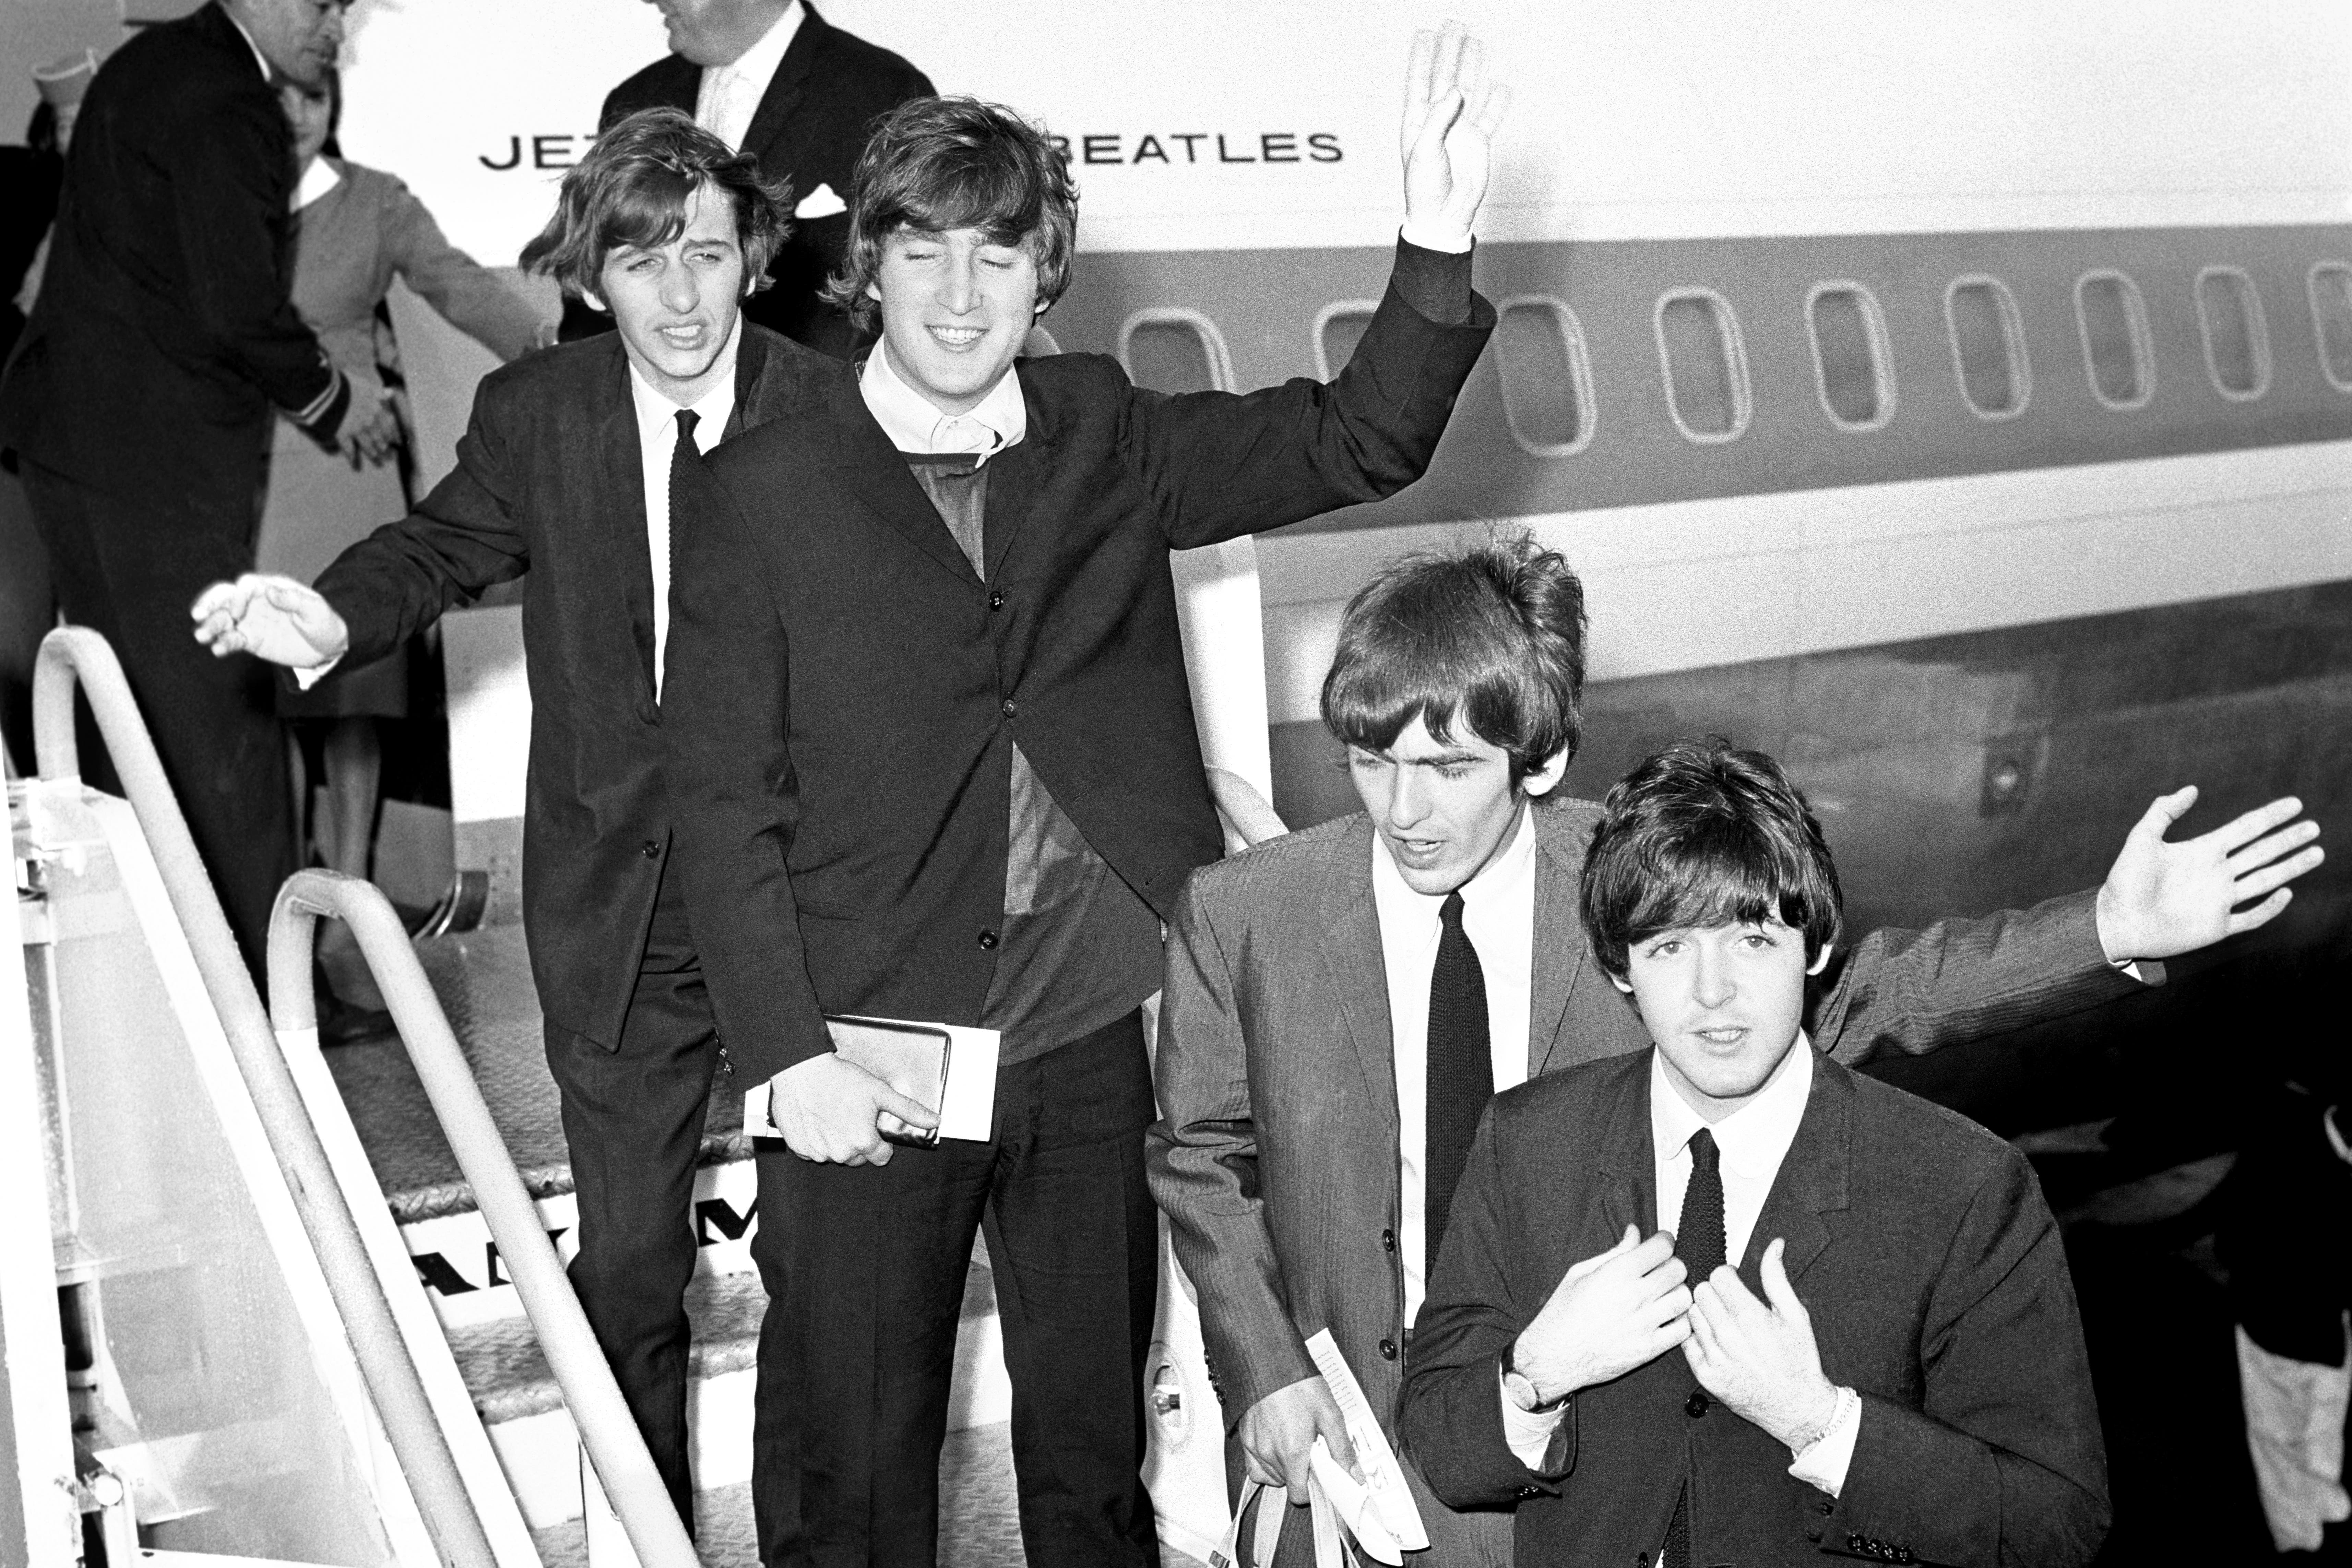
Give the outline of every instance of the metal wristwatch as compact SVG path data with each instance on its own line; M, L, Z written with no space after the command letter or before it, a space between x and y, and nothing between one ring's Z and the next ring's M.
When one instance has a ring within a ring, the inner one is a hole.
M1529 1414L1547 1414L1563 1405L1569 1396L1566 1393L1549 1401L1543 1401L1531 1379L1517 1370L1515 1363L1517 1341L1515 1337L1503 1350L1500 1359L1502 1383L1507 1394L1517 1407Z

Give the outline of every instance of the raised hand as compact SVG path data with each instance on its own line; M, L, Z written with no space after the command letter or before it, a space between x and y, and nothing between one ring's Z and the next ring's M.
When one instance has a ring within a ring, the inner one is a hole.
M1784 1242L1777 1237L1769 1245L1759 1266L1768 1300L1759 1300L1733 1268L1724 1265L1693 1289L1689 1335L1681 1347L1698 1383L1730 1409L1784 1444L1799 1435L1820 1436L1834 1418L1837 1391L1822 1373L1808 1311L1789 1283L1782 1262Z
M1637 1227L1632 1226L1611 1249L1572 1265L1532 1322L1522 1331L1513 1354L1513 1369L1534 1384L1539 1400L1549 1403L1577 1390L1608 1381L1645 1363L1685 1340L1692 1296L1684 1284L1685 1267L1674 1254L1672 1238L1663 1232L1642 1240Z
M1411 50L1401 132L1408 236L1455 240L1438 248L1465 249L1489 182L1493 139L1510 104L1507 86L1486 79L1486 49L1457 23L1448 21L1440 31L1417 31Z
M194 637L218 658L247 651L268 661L299 669L312 668L339 658L349 647L348 628L342 618L317 591L288 576L247 573L231 583L216 583L206 588L191 606Z
M1333 1457L1360 1482L1362 1477L1339 1407L1323 1377L1312 1376L1273 1391L1254 1404L1243 1416L1235 1434L1244 1451L1247 1477L1264 1485L1287 1487L1290 1504L1304 1507L1309 1503L1310 1456L1315 1439L1320 1435Z
M856 1165L887 1165L895 1147L882 1137L878 1121L886 1111L908 1126L928 1130L937 1125L937 1116L919 1102L897 1091L880 1079L830 1051L810 1058L774 1076L769 1082L771 1117L793 1153L806 1161Z
M2160 959L2181 954L2263 925L2282 912L2294 895L2285 884L2322 863L2318 824L2295 820L2303 808L2296 797L2281 797L2193 839L2168 843L2163 835L2198 800L2198 787L2191 785L2158 798L2130 832L2096 899L2096 922L2103 947L2111 960Z

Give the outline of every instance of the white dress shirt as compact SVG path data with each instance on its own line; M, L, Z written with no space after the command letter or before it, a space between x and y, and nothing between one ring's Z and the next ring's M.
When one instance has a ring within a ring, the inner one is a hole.
M1736 1268L1747 1255L1756 1225L1807 1108L1815 1068L1813 1047L1803 1031L1763 1087L1745 1104L1711 1124L1692 1109L1668 1079L1662 1055L1654 1050L1648 1085L1658 1228L1675 1235L1691 1173L1690 1139L1702 1127L1709 1128L1717 1147L1725 1198L1726 1261ZM1792 1455L1791 1476L1835 1497L1843 1487L1859 1430L1861 1409L1858 1394L1841 1387L1832 1425L1821 1437ZM1552 1433L1565 1408L1527 1413L1504 1393L1502 1402L1507 1444L1530 1469L1539 1469Z
M966 415L945 415L907 382L893 368L886 344L877 343L866 358L860 374L860 394L866 406L898 451L911 453L973 453L980 464L1025 437L1026 410L1016 371L1009 368L977 406Z
M1403 880L1382 837L1373 834L1372 886L1387 985L1399 1115L1401 1198L1398 1245L1405 1293L1404 1321L1412 1322L1425 1295L1427 1038L1430 990L1445 896L1418 894ZM1535 835L1531 812L1522 805L1517 826L1503 851L1462 888L1465 932L1477 954L1486 988L1495 1091L1500 1092L1526 1080L1533 944Z
M677 416L682 406L690 406L699 418L693 436L698 451L706 453L720 440L735 405L735 368L743 328L740 316L720 356L714 385L695 404L681 406L654 386L631 362L628 371L638 434L652 579L655 629L655 696L659 700L669 619L670 548L670 469L677 434Z
M734 61L727 65L704 67L700 78L694 117L696 123L725 142L730 150L740 152L756 110L802 21L804 9L798 0L793 0L769 31Z

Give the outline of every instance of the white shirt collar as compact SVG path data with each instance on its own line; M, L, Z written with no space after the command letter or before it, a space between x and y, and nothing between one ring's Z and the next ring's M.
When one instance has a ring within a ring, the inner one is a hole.
M1698 1128L1709 1127L1724 1163L1745 1178L1767 1178L1774 1175L1791 1145L1807 1106L1813 1072L1813 1049L1801 1028L1787 1055L1754 1099L1711 1124L1691 1109L1667 1078L1663 1055L1654 1049L1650 1086L1651 1119L1654 1153L1661 1163L1677 1155Z
M673 423L681 407L689 406L702 418L698 430L698 447L715 440L734 409L736 368L743 330L743 318L739 314L733 331L720 356L720 370L712 385L694 405L681 405L654 385L631 360L628 363L631 392L641 439L649 441L657 427Z
M1475 911L1507 900L1532 879L1536 839L1530 801L1521 802L1518 820L1505 848L1458 889L1465 900L1466 920ZM1418 930L1433 929L1440 921L1445 894L1421 894L1405 882L1384 839L1376 829L1373 833L1373 881L1376 903L1383 911L1383 921L1406 921Z
M320 156L313 158L302 173L291 199L291 210L299 211L322 197L341 182L342 176L327 158Z
M803 19L803 7L799 0L793 0L768 31L733 61L724 66L705 68L728 72L756 84L763 94Z
M860 374L860 392L867 408L898 451L912 453L975 453L981 462L1025 437L1026 411L1016 368L1009 368L975 408L961 416L944 414L911 386L891 366L886 344L877 342L866 357Z
M224 5L222 13L236 29L252 52L264 80L274 84L276 79L273 68L256 42L251 33L236 16Z

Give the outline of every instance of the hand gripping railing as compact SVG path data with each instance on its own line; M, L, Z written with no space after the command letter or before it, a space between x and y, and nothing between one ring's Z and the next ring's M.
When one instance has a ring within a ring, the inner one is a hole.
M77 684L84 691L231 1048L320 1265L370 1393L438 1555L451 1568L496 1568L493 1552L278 1044L115 656L101 636L86 628L58 627L44 638L33 682L36 747L39 779L48 784L79 778L73 698ZM302 963L303 997L309 998L308 947Z
M289 880L277 898L268 939L268 967L276 1022L282 1032L315 1027L312 960L316 921L342 918L358 942L541 1343L593 1468L643 1568L693 1568L698 1560L632 1416L398 917L381 890L362 879L323 870L303 870Z

